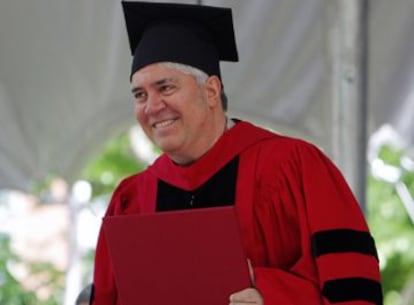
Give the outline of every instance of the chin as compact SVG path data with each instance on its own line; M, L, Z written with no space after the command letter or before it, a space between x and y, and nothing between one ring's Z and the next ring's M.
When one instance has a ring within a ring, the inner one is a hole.
M158 141L154 143L164 152L168 154L170 152L172 152L176 150L177 149L177 145L168 141Z

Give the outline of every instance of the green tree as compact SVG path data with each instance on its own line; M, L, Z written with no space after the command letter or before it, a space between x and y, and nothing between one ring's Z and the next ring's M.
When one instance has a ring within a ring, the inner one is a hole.
M99 153L91 158L89 163L85 167L81 175L82 179L88 180L93 185L93 196L96 197L112 193L119 181L128 176L141 171L146 165L146 163L140 160L134 155L129 138L127 133L124 132L118 136L111 139L107 142Z
M10 238L6 235L0 235L0 305L7 305L11 304L16 305L58 305L62 295L62 288L60 284L63 279L63 275L61 272L55 271L50 264L25 264L32 276L47 274L43 281L38 283L38 289L46 287L51 293L50 297L42 301L39 301L35 292L25 289L20 282L16 280L16 279L10 271L11 264L21 262L20 258L15 255L11 250L10 245Z
M385 299L385 305L399 305L401 292L414 276L414 226L396 190L396 184L377 179L370 174L368 181L368 221L376 242L380 258L383 283L383 288ZM379 156L381 160L387 164L392 165L402 173L401 180L408 188L412 195L414 188L414 172L403 171L400 165L400 161L403 155L401 151L386 146L381 149Z
M6 235L0 235L0 305L57 305L62 303L64 286L64 274L56 270L51 264L45 263L32 263L24 262L15 254L11 250L9 237ZM93 194L94 198L105 197L107 201L109 196L112 193L119 181L127 176L141 171L146 164L136 158L131 148L129 140L128 134L125 132L113 138L103 145L102 150L92 156L82 172L80 179L88 180L93 185ZM25 289L22 284L11 274L9 266L14 263L24 263L32 276L39 275L38 289L45 287L52 293L49 298L41 300L37 297L36 292ZM48 192L49 184L53 179L53 175L35 185L33 193L41 198ZM92 272L92 268L94 253L92 250L83 257L84 270L86 271L85 282L89 279Z

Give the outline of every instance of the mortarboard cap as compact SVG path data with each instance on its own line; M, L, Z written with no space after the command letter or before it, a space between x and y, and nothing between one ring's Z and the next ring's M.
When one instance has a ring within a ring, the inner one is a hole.
M207 74L220 76L219 61L238 61L238 56L234 32L231 9L208 6L168 3L133 2L123 1L122 3L133 61L131 72L131 77L138 70L152 63L169 61L189 65L203 71Z

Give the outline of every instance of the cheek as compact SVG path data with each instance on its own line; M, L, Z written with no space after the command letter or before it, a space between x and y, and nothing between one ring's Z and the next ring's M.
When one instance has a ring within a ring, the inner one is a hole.
M145 123L145 118L144 107L139 105L135 105L135 110L134 108L136 120L138 121L141 125Z

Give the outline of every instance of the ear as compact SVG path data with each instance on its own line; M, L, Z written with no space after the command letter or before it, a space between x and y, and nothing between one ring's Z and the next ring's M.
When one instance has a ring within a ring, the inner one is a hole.
M222 86L221 81L217 76L213 75L209 76L204 85L207 102L210 106L214 107L218 105L221 105L221 96Z

